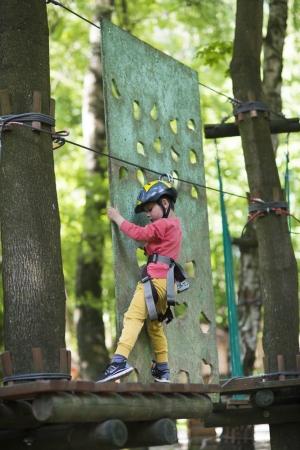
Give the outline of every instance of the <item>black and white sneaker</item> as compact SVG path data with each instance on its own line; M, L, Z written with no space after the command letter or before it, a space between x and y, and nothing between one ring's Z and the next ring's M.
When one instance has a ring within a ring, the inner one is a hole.
M152 360L151 373L154 378L155 381L157 382L161 382L170 383L170 370L168 369L164 370L160 370L158 369L156 361Z
M96 382L104 382L113 380L118 379L128 374L133 371L133 367L132 367L128 364L126 360L122 361L124 362L118 363L112 363L107 365L102 375L99 379L96 380Z

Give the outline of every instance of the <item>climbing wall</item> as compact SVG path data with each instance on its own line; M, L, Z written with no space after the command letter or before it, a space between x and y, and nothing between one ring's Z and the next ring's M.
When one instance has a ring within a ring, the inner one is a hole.
M137 194L144 183L157 179L158 175L147 170L170 174L189 183L174 181L179 194L175 210L176 215L181 218L184 238L179 262L185 267L189 274L190 289L176 298L182 304L175 309L177 317L170 325L164 325L169 345L169 359L172 382L203 383L201 368L205 363L210 370L210 382L218 383L218 367L215 320L210 259L209 235L207 214L206 191L192 183L205 185L198 80L196 72L103 19L101 23L101 44L103 71L107 142L109 161L111 204L118 205L123 216L128 220L140 225L147 224L144 214L135 215L134 210ZM145 261L138 244L127 237L113 224L112 229L114 254L118 336L121 332L123 316L129 305L141 272L140 267ZM144 382L152 381L149 368L154 355L144 326L128 362L135 367L134 379Z

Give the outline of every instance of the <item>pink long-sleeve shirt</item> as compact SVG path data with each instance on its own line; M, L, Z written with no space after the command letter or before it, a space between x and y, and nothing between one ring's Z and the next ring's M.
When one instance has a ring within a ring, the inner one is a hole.
M157 253L162 256L166 256L175 260L178 260L181 247L182 233L181 223L179 218L161 218L143 228L124 219L119 229L126 235L137 242L147 242L144 248L148 256ZM167 278L167 273L169 269L169 265L158 262L156 263L150 263L147 268L148 274L151 278Z

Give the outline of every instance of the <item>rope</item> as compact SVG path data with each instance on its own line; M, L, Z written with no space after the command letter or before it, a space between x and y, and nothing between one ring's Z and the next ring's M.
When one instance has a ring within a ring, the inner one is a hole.
M244 102L239 104L237 108L235 108L233 113L236 117L239 113L248 112L252 110L261 111L266 111L271 113L281 118L285 119L285 118L282 113L278 113L270 109L267 103L263 102L255 101L251 102Z
M16 375L5 377L2 379L3 383L8 383L8 382L33 380L44 379L64 379L71 380L72 376L70 374L64 373L34 373L32 374L26 374Z
M216 158L220 191L220 202L222 222L223 232L223 239L224 259L225 271L226 293L226 298L228 309L228 316L229 330L230 344L231 366L231 372L233 376L243 376L243 370L241 360L240 338L239 334L238 319L235 297L234 276L234 267L233 263L231 239L228 224L224 199L222 191L223 189L219 158Z
M2 138L3 129L5 125L14 125L23 126L31 129L37 131L46 133L51 135L54 143L59 144L52 149L55 150L59 148L65 144L64 137L69 136L70 132L66 130L58 131L50 131L35 127L31 125L27 125L20 121L19 120L26 122L31 122L35 121L43 123L52 127L56 126L55 125L55 119L51 116L41 113L24 113L16 115L5 115L0 118L0 164L1 162Z
M29 122L36 121L44 123L51 126L55 126L55 119L52 117L48 115L41 113L34 113L30 112L32 113L25 113L14 115L5 115L0 117L1 121L2 119L4 123L4 125L9 123L9 122L22 120L24 122Z

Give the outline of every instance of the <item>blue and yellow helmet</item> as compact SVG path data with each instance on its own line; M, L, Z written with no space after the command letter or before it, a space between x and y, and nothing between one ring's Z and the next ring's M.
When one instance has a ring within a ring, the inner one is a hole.
M170 182L172 179L171 175L164 174L157 180L148 183L143 186L138 195L136 203L135 212L136 214L144 212L143 208L147 203L156 202L162 197L165 196L170 197L175 203L178 194L176 189L172 185ZM168 182L161 179L164 175L168 176Z

